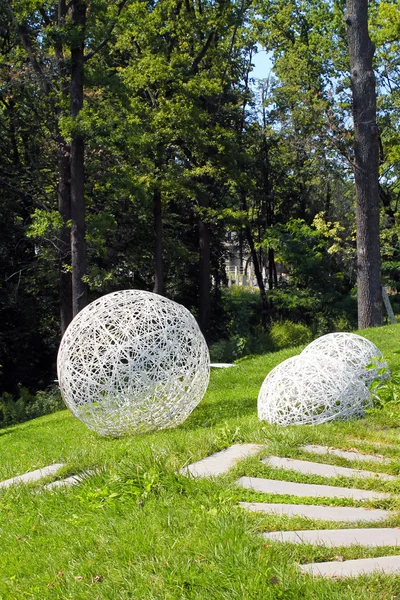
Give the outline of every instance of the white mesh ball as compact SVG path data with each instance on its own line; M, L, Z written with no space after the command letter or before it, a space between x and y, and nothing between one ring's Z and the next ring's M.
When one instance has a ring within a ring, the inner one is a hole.
M354 333L340 332L325 335L318 338L309 344L301 353L302 356L309 356L314 355L318 357L325 356L337 359L344 363L343 368L351 368L368 386L375 380L383 380L390 376L390 371L387 362L383 360L382 352L369 340Z
M206 342L192 314L183 306L161 296L148 292L136 290L125 290L106 295L88 305L73 320L64 334L58 353L58 379L64 401L78 419L101 435L117 436L148 431L173 426L183 422L201 400L207 388L209 380L209 354Z
M350 418L361 416L366 408L372 406L371 400L368 389L360 379L351 377L351 373L342 368L342 363L336 359L322 356L317 360L315 356L306 356L298 355L282 362L269 373L263 383L258 396L258 415L260 420L265 420L271 423L281 425L319 424L330 420Z

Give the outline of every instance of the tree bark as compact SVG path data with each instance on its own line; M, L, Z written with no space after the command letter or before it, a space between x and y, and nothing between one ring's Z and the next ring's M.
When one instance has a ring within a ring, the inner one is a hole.
M71 214L71 148L59 130L59 119L62 114L62 108L56 104L54 110L56 117L56 138L58 149L58 168L59 180L57 189L58 209L64 224L60 233L59 264L60 323L62 337L73 317L72 294L72 282L71 265L71 232L70 228ZM68 72L66 67L61 39L55 39L54 49L60 78L62 96L66 104L68 103L70 91L68 83ZM57 24L60 28L64 27L67 11L65 0L58 0Z
M71 264L71 241L70 228L67 223L71 220L70 172L70 163L69 148L65 145L59 145L59 181L57 190L58 200L58 208L62 219L64 223L60 234L59 265L59 282L60 304L60 317L61 335L64 335L66 329L73 318L72 299L72 283L70 270L65 268Z
M246 224L245 230L247 241L249 245L254 268L254 271L258 286L262 303L262 322L265 329L270 316L269 306L266 292L259 260L257 252L255 248L254 240L250 225Z
M354 162L353 167L356 191L357 266L358 308L358 327L363 328L382 325L381 258L380 253L379 228L379 134L376 122L376 101L375 78L373 70L373 62L374 47L369 37L368 28L368 0L347 0L346 28L349 50L351 82L353 100L354 140Z
M84 280L87 269L85 226L84 179L84 138L79 129L73 130L71 142L71 245L73 314L74 316L87 305L87 285ZM78 0L71 0L71 12L72 22L76 29L76 40L71 49L71 116L75 121L83 106L84 45L84 38L86 19L86 4Z
M199 326L204 335L206 335L208 331L210 318L210 278L211 274L210 267L210 259L211 255L210 246L210 231L204 219L200 217L198 227L199 225ZM202 208L209 208L209 198L205 195L201 195L199 203Z
M154 234L155 278L153 292L164 296L164 281L163 258L163 245L162 222L162 199L161 195L160 182L157 180L153 195Z

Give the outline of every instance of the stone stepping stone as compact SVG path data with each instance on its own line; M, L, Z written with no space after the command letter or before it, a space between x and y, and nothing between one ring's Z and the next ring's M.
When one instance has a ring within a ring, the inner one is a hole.
M237 444L189 465L183 468L180 472L185 475L190 475L193 477L215 477L227 472L231 468L240 460L256 454L266 446L258 444Z
M47 489L51 489L63 487L71 487L78 484L82 482L84 478L83 476L75 475L62 480L57 480L46 485L45 488Z
M47 476L54 475L60 468L64 466L63 464L53 464L24 474L19 476L14 477L0 482L0 488L7 488L15 484L22 483L28 483L35 482Z
M213 368L224 368L222 369L234 367L238 366L236 364L228 363L210 363L210 367Z
M362 439L354 438L355 439L350 438L349 442L358 444L356 443L366 444L377 447L385 447L393 449L397 449L398 447L390 443L386 442L371 441L366 439Z
M333 455L342 458L349 460L370 461L382 463L386 464L390 463L390 459L377 455L373 455L363 454L359 452L355 451L347 451L331 448L327 446L313 445L306 445L299 448L306 452L322 455L327 454Z
M305 544L322 545L326 547L349 547L355 545L371 547L390 546L400 546L400 528L378 528L354 529L320 530L278 531L279 532L262 533L263 538L273 541L286 542L296 544Z
M328 562L299 565L300 569L305 573L311 574L315 576L330 577L356 577L362 575L366 575L378 572L381 572L386 575L393 574L400 574L400 556L389 556L385 557L360 559L341 561L332 561Z
M315 520L320 520L340 522L375 522L383 520L390 516L390 512L384 510L349 507L318 506L308 505L274 504L263 503L239 502L240 506L248 511L290 516L300 516Z
M325 477L334 477L341 476L345 477L374 478L378 478L382 480L391 480L396 479L393 475L378 473L367 471L319 463L314 463L314 462L274 456L270 456L260 461L272 467L295 471L303 474L318 475Z
M344 498L350 498L354 500L369 500L388 499L391 494L380 492L371 491L316 484L309 484L259 478L253 477L242 477L235 483L244 488L270 494L285 495L289 495L301 497L317 497Z

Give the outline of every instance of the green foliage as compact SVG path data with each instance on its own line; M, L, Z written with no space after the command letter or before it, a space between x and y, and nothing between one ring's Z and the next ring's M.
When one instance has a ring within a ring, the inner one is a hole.
M215 362L230 362L247 355L264 353L272 350L274 346L268 333L263 330L261 319L261 303L258 291L253 289L235 285L223 291L221 300L224 317L224 339L213 344L210 349L211 359Z
M284 321L273 323L270 329L270 335L276 349L280 349L307 344L311 342L313 336L311 330L306 325L299 323L295 323L291 321Z
M400 373L396 371L387 379L383 383L378 381L373 382L371 389L374 396L374 407L381 409L385 409L393 418L400 418Z
M35 394L30 393L28 389L20 386L18 397L14 398L10 393L4 393L0 398L0 428L2 428L13 425L64 409L65 407L58 388L54 388L43 391L39 391Z

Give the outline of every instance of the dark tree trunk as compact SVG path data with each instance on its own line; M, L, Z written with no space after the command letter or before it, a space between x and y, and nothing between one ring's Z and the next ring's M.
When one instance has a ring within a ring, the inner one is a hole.
M58 206L60 214L64 224L60 234L59 284L60 298L60 315L61 335L63 335L73 316L72 303L72 282L70 270L65 268L71 264L71 238L70 229L67 224L71 219L70 173L70 158L68 145L59 145L59 169L58 198Z
M374 51L374 47L369 37L368 28L368 0L347 0L347 12L346 19L353 101L354 137L354 172L356 192L357 265L358 309L358 328L365 328L382 324L381 264L379 234L379 134L376 122L376 99L375 80L372 63Z
M72 283L71 264L71 232L69 223L71 219L71 149L59 129L59 119L62 114L62 109L59 105L55 105L54 110L57 118L56 125L57 134L56 139L58 147L58 165L59 181L57 190L59 211L64 224L60 234L59 265L60 318L61 335L64 335L66 329L73 318L72 295ZM68 102L70 91L68 83L68 73L65 63L62 43L61 39L56 39L54 47L61 85L61 92L66 105ZM64 28L67 11L65 0L60 0L58 4L58 27Z
M199 222L199 325L204 335L207 335L209 327L210 315L210 254L210 231L204 219L200 217ZM199 203L202 208L209 208L209 198L202 194Z
M154 231L154 246L155 268L155 278L153 292L164 296L164 282L163 259L163 245L162 222L162 204L161 191L159 183L157 181L153 196Z
M71 143L71 244L72 279L73 316L87 305L87 285L84 280L87 269L85 226L84 179L84 139L79 130L73 131ZM86 4L78 0L71 0L72 12L72 22L76 29L75 43L71 46L71 116L75 121L83 106L84 43L84 38L86 19Z
M255 248L254 240L251 229L250 225L246 225L245 231L248 244L249 244L250 250L254 268L254 271L258 286L262 303L262 322L264 327L266 327L270 316L269 313L269 306L261 269L257 252Z
M269 248L268 251L268 279L269 289L272 289L277 286L277 274L273 248Z

